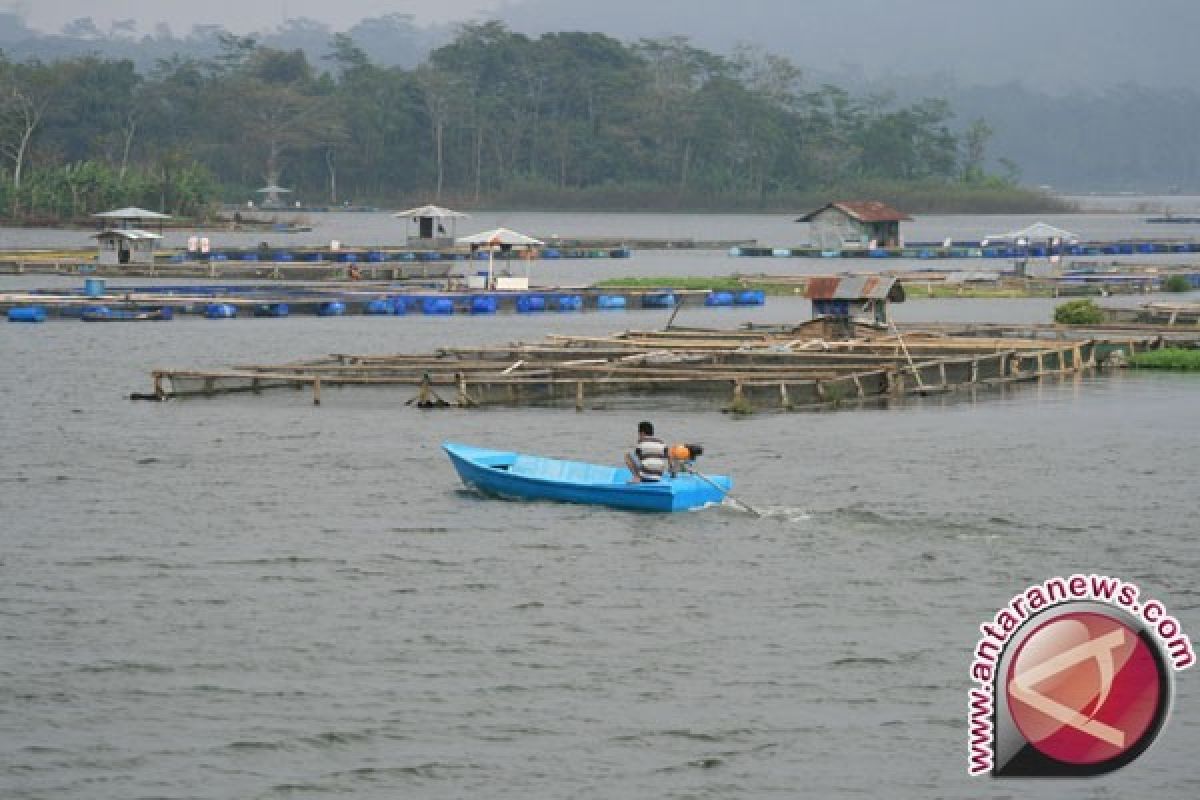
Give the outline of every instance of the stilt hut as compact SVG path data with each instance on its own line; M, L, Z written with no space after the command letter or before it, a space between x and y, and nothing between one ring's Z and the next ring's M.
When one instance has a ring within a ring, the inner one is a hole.
M903 246L903 238L900 231L900 222L911 220L910 216L879 201L840 201L832 202L801 217L795 221L810 223L812 231L811 237L814 244L824 250L868 249Z
M156 245L162 238L160 234L137 229L111 229L92 235L98 242L97 263L103 265L153 264Z
M406 241L409 246L438 248L453 246L457 234L456 230L457 220L470 217L464 213L434 205L426 205L395 213L393 217L406 219ZM412 229L413 224L417 225L415 235Z
M162 237L162 222L171 219L170 215L135 207L121 208L91 215L103 221L103 230L92 237L96 239L98 248L97 263L103 265L142 264L153 264L155 248ZM145 223L158 222L159 232L155 233L144 229Z
M904 302L905 296L903 286L895 276L873 275L848 275L828 277L815 277L809 280L805 295L811 300L814 321L824 322L827 339L854 338L856 327L861 325L884 329L890 325L890 302Z

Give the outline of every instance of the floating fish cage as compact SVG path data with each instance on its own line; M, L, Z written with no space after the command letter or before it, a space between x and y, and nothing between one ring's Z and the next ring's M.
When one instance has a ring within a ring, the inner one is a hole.
M203 316L209 319L258 318L280 318L299 315L338 316L348 315L393 316L415 313L436 316L468 315L487 316L503 312L525 314L623 310L631 308L671 310L680 305L714 305L714 294L705 290L577 289L547 288L511 291L483 289L397 292L397 284L356 284L348 282L334 287L320 284L243 286L231 285L191 286L113 287L107 294L95 298L83 296L77 291L41 290L0 295L0 312L35 305L42 309L45 317L79 317L90 301L124 311L171 310L174 314ZM717 295L716 305L752 306L765 304L765 293L756 290Z
M912 243L902 247L871 248L863 246L832 249L810 246L787 248L772 248L756 246L735 246L728 249L730 257L763 258L863 258L880 259L897 258L930 259L952 258L956 259L977 258L990 259L1045 258L1053 256L1118 255L1145 255L1200 252L1200 242L1188 240L1131 238L1117 241L1074 242L1051 245L1047 243L1033 243L1021 246L1010 244L996 244L986 245L981 241L954 241L949 244L928 242Z
M837 407L915 395L934 395L1070 374L1096 365L1097 341L1009 337L997 328L987 332L911 331L903 336L861 325L855 339L837 342L815 337L807 325L774 329L634 331L603 337L551 336L542 342L491 347L445 348L431 354L341 355L276 365L249 365L223 370L161 370L153 373L153 398L206 396L284 388L309 388L314 402L320 403L322 390L331 387L392 387L408 391L409 403L425 408L447 405L465 407L538 405L611 408L631 404L641 408L650 396L675 397L695 407L743 412ZM1148 336L1141 346L1152 347Z

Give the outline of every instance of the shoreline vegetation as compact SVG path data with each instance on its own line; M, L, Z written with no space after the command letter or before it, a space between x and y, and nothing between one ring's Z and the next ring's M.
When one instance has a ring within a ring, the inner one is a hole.
M88 55L49 61L13 61L0 51L0 111L9 111L0 130L0 211L6 224L62 224L115 208L135 205L180 217L205 218L224 202L244 207L279 188L298 207L403 207L428 203L470 209L693 212L726 211L803 213L835 200L880 200L910 213L1025 213L1070 211L1069 202L1021 185L1019 165L998 157L1002 175L987 172L992 129L984 119L959 119L947 99L933 96L906 102L813 82L790 60L752 47L718 55L677 36L624 42L596 32L554 32L532 37L492 22L462 24L455 37L413 68L376 64L348 34L333 34L326 57L311 61L305 51L264 47L253 38L221 33L214 57L164 59L142 74L131 60Z
M1141 369L1152 369L1182 371L1200 371L1200 350L1179 348L1165 348L1137 353L1129 358L1129 367Z
M465 197L453 205L467 212L485 210L544 212L554 211L612 213L735 213L800 214L820 206L834 198L875 198L911 214L994 214L1075 213L1079 209L1073 203L1038 190L1015 186L974 186L942 182L900 183L864 183L758 197L733 194L708 194L682 195L672 190L636 185L616 185L579 189L533 186L501 192L475 203ZM15 217L0 210L0 225L12 227L81 229L97 228L97 220L88 215L25 214ZM190 208L166 223L165 228L227 229L230 207L214 204L201 208ZM315 213L310 209L239 209L252 216L284 220L298 214ZM397 207L419 202L415 196L388 205ZM379 207L380 212L390 212L392 208ZM328 210L338 214L336 205Z

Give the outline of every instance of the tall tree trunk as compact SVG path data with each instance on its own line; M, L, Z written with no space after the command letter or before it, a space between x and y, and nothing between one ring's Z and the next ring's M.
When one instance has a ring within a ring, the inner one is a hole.
M446 177L445 143L446 139L446 126L440 119L433 125L433 146L437 153L437 189L433 194L434 201L442 200L442 185L445 181Z
M127 170L130 152L137 128L137 122L132 111L127 118L127 124L124 130L124 138L121 162L118 177L120 181L124 180Z
M34 131L34 125L30 124L25 127L20 142L15 159L13 179L14 190L20 190L23 167L28 147L28 145Z
M266 176L267 186L278 186L281 176L279 165L280 147L278 140L272 137L268 144L268 152L266 164ZM272 196L268 193L268 197Z
M690 141L685 141L684 143L681 161L679 188L681 191L685 189L687 184L690 164L691 150L691 145Z
M337 196L337 185L335 155L335 151L333 147L327 147L325 153L325 160L329 176L330 196L330 202L335 205L338 201Z
M481 180L482 162L483 138L483 129L482 122L476 126L475 149L475 166L474 199L477 204L481 197Z

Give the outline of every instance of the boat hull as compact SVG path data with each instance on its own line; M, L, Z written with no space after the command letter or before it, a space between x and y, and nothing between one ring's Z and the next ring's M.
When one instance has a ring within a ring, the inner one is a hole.
M690 510L721 502L724 496L732 487L732 480L725 476L711 476L712 485L692 474L684 474L654 482L631 483L629 469L551 459L446 442L443 446L463 484L488 494L510 499L541 500L598 505L631 510L665 512Z
M164 321L173 319L173 313L171 307L165 307L160 309L140 311L136 310L110 309L105 308L101 309L85 310L80 314L80 319L86 322L125 322L148 321Z

